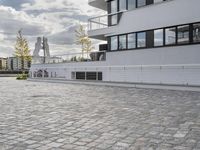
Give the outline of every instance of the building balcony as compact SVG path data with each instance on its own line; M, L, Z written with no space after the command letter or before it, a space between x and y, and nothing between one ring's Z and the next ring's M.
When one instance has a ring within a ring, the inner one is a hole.
M101 40L106 40L106 35L110 34L111 32L112 34L113 29L117 26L119 22L123 12L119 12L115 13L103 15L89 19L88 22L88 35L92 38L98 39Z

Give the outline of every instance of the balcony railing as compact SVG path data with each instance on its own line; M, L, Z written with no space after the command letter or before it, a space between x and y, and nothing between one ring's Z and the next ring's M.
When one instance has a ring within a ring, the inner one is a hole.
M108 16L110 15L104 15L100 16L97 17L93 18L92 18L88 20L88 30L94 30L103 28L107 28L108 26Z
M45 57L41 56L37 57L33 57L32 65L33 64L45 64L62 63L79 62L83 62L100 61L105 61L106 59L106 51L92 51L94 52L85 53L87 52L81 53L71 53L63 55L57 55L49 57Z
M88 30L91 31L89 30L94 30L98 29L107 28L108 26L112 26L117 25L119 21L121 18L121 14L124 12L126 12L126 10L125 10L118 12L109 14L96 17L92 18L88 20Z

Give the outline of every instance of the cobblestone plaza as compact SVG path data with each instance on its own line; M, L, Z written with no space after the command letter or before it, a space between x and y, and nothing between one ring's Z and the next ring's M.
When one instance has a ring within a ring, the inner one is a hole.
M144 89L126 88L102 86L94 86L67 84L46 83L22 81L18 81L13 78L0 78L0 150L200 150L200 92L194 92L162 90Z

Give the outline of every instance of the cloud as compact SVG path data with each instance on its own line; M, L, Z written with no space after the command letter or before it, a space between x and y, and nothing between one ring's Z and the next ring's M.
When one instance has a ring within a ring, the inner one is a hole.
M14 46L16 38L16 34L19 29L23 28L23 35L28 39L30 48L31 48L33 52L37 36L46 36L49 40L50 50L52 54L63 53L63 54L70 51L80 51L80 46L75 44L75 38L74 31L79 23L87 26L87 19L95 15L101 15L103 12L100 10L90 7L87 0L19 0L21 1L13 0L5 0L0 2L0 20L1 18L0 27L0 56L11 56L14 50ZM99 42L94 41L95 44Z

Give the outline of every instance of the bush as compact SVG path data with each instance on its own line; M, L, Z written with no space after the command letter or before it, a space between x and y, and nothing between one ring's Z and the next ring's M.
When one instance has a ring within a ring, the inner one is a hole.
M16 79L19 80L27 80L28 76L27 74L23 73L22 74L18 74Z

